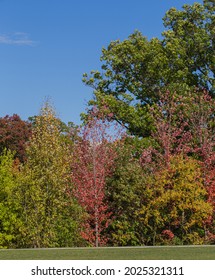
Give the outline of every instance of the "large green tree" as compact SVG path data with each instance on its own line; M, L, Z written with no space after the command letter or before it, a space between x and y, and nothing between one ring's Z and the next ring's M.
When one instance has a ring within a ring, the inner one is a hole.
M213 96L215 89L215 70L214 66L215 58L215 42L214 38L215 32L215 23L214 16L215 6L214 1L205 0L204 4L196 3L192 5L184 5L182 10L178 10L174 8L170 9L166 14L164 18L164 25L166 29L162 34L162 39L154 38L150 40L143 36L140 32L136 31L123 41L114 41L110 43L108 47L103 49L101 59L102 62L101 71L93 71L89 74L84 74L83 81L94 89L94 99L88 103L92 105L96 103L100 110L105 110L106 114L113 113L112 117L120 123L126 126L132 134L140 136L147 136L151 134L152 127L150 117L148 113L146 105L151 104L158 99L158 91L167 90L176 90L184 94L193 87L197 87L207 89Z

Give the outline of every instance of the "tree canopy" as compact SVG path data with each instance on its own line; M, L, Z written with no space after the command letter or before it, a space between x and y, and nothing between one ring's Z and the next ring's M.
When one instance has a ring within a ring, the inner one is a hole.
M94 70L89 74L85 73L83 79L85 83L93 88L94 92L94 99L89 101L90 106L95 104L102 110L113 113L113 118L127 127L131 134L142 136L150 135L152 129L150 118L148 114L147 106L158 100L158 91L175 90L183 94L195 88L206 89L213 97L215 93L215 28L215 21L214 16L215 6L214 1L205 0L204 4L196 3L192 5L184 5L182 11L175 8L170 9L166 14L163 19L165 29L161 38L153 38L149 40L138 31L136 31L123 41L118 40L110 43L107 48L103 48L101 57L102 65L100 71Z

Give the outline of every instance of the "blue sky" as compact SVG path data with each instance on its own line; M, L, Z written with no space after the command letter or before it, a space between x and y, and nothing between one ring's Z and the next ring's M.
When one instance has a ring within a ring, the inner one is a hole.
M80 113L85 110L87 102L92 96L92 89L82 84L82 74L91 70L99 69L101 51L102 47L106 47L112 40L124 40L136 29L140 31L148 38L159 37L164 28L162 23L162 19L166 11L172 7L181 8L183 4L191 4L203 1L181 0L111 0L107 1L91 0L78 1L74 0L0 0L0 94L1 98L0 105L0 117L17 113L21 118L26 120L30 116L38 114L39 110L45 99L49 97L52 101L60 118L65 122L71 121L80 124Z

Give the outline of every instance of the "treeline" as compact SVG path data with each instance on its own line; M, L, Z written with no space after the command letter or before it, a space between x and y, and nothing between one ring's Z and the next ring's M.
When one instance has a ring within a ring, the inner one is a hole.
M101 71L92 71L89 75L84 73L83 82L94 89L93 99L89 101L87 113L82 115L83 124L79 126L62 123L49 103L45 103L39 114L25 122L17 115L0 117L0 247L12 248L89 246L167 245L190 244L215 244L215 226L214 222L215 206L215 75L214 63L215 59L215 6L214 1L204 0L202 4L184 5L182 10L170 9L164 17L165 30L161 39L155 38L148 40L137 30L125 40L111 42L107 48L102 50L101 63Z
M165 244L213 244L215 239L214 217L215 181L214 121L215 103L206 91L190 93L184 97L168 91L162 94L159 103L154 103L148 111L154 127L150 139L131 136L113 122L107 121L104 114L94 107L82 126L67 126L57 118L53 109L49 104L45 104L39 115L30 122L23 121L16 115L0 118L0 144L1 148L0 165L0 246L10 248L84 246L160 245Z

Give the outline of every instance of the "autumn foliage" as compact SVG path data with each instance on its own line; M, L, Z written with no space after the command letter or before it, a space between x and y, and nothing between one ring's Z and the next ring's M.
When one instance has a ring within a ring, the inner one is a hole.
M110 176L114 168L114 161L116 158L115 144L108 133L109 125L104 120L98 119L93 116L92 115L81 131L81 138L75 143L73 153L72 176L72 180L74 184L74 194L80 204L87 212L87 217L84 223L84 230L82 231L82 235L85 240L89 241L91 245L98 247L107 243L107 238L102 235L102 231L109 226L111 213L108 207L108 202L106 198L106 180L108 176Z
M185 183L184 187L188 187L189 181L198 169L198 177L191 183L191 187L189 191L189 196L195 189L195 184L199 181L203 187L205 194L200 195L207 203L206 208L212 207L214 213L214 181L215 183L214 170L214 121L215 103L207 91L197 91L193 93L189 93L183 96L167 91L161 95L160 101L150 108L154 121L155 130L152 134L156 144L143 150L140 160L144 169L149 170L154 174L163 174L164 170L171 176L171 164L172 159L181 158L181 164L186 162L186 169L187 174L183 174L183 179ZM209 211L202 221L202 227L204 223L205 231L204 239L208 233L210 236L210 230L206 230L206 227L213 223L212 212ZM194 159L198 167L190 169L189 165ZM185 194L180 199L182 202L185 198ZM167 185L175 181L172 178ZM179 169L177 173L180 178L181 175ZM190 205L193 204L191 197ZM203 210L203 205L199 204ZM191 212L196 214L196 210ZM156 181L160 181L157 177ZM200 217L198 215L198 223ZM180 194L177 191L177 196ZM196 200L194 195L193 200ZM192 223L195 223L193 219Z
M0 158L0 201L1 205L0 226L0 247L11 248L81 246L111 246L201 244L214 244L215 240L214 218L215 214L215 155L214 138L215 122L214 118L215 103L207 91L196 90L182 95L172 91L159 92L159 101L147 106L148 114L151 124L151 135L143 138L123 133L118 126L113 126L113 116L105 103L100 111L95 105L81 126L67 126L66 133L62 128L62 123L56 115L54 110L47 102L36 119L32 128L15 116L2 118L1 127L2 135L10 135L1 142L3 148ZM17 122L31 134L24 146L19 146L18 135L11 127ZM20 155L22 150L24 157L17 161L16 156Z
M5 117L1 117L0 120L0 153L2 153L4 149L5 148L10 149L10 150L15 152L15 156L22 162L25 160L26 156L26 145L31 135L31 125L29 122L21 120L21 118L16 114L15 114L11 116L6 115Z

